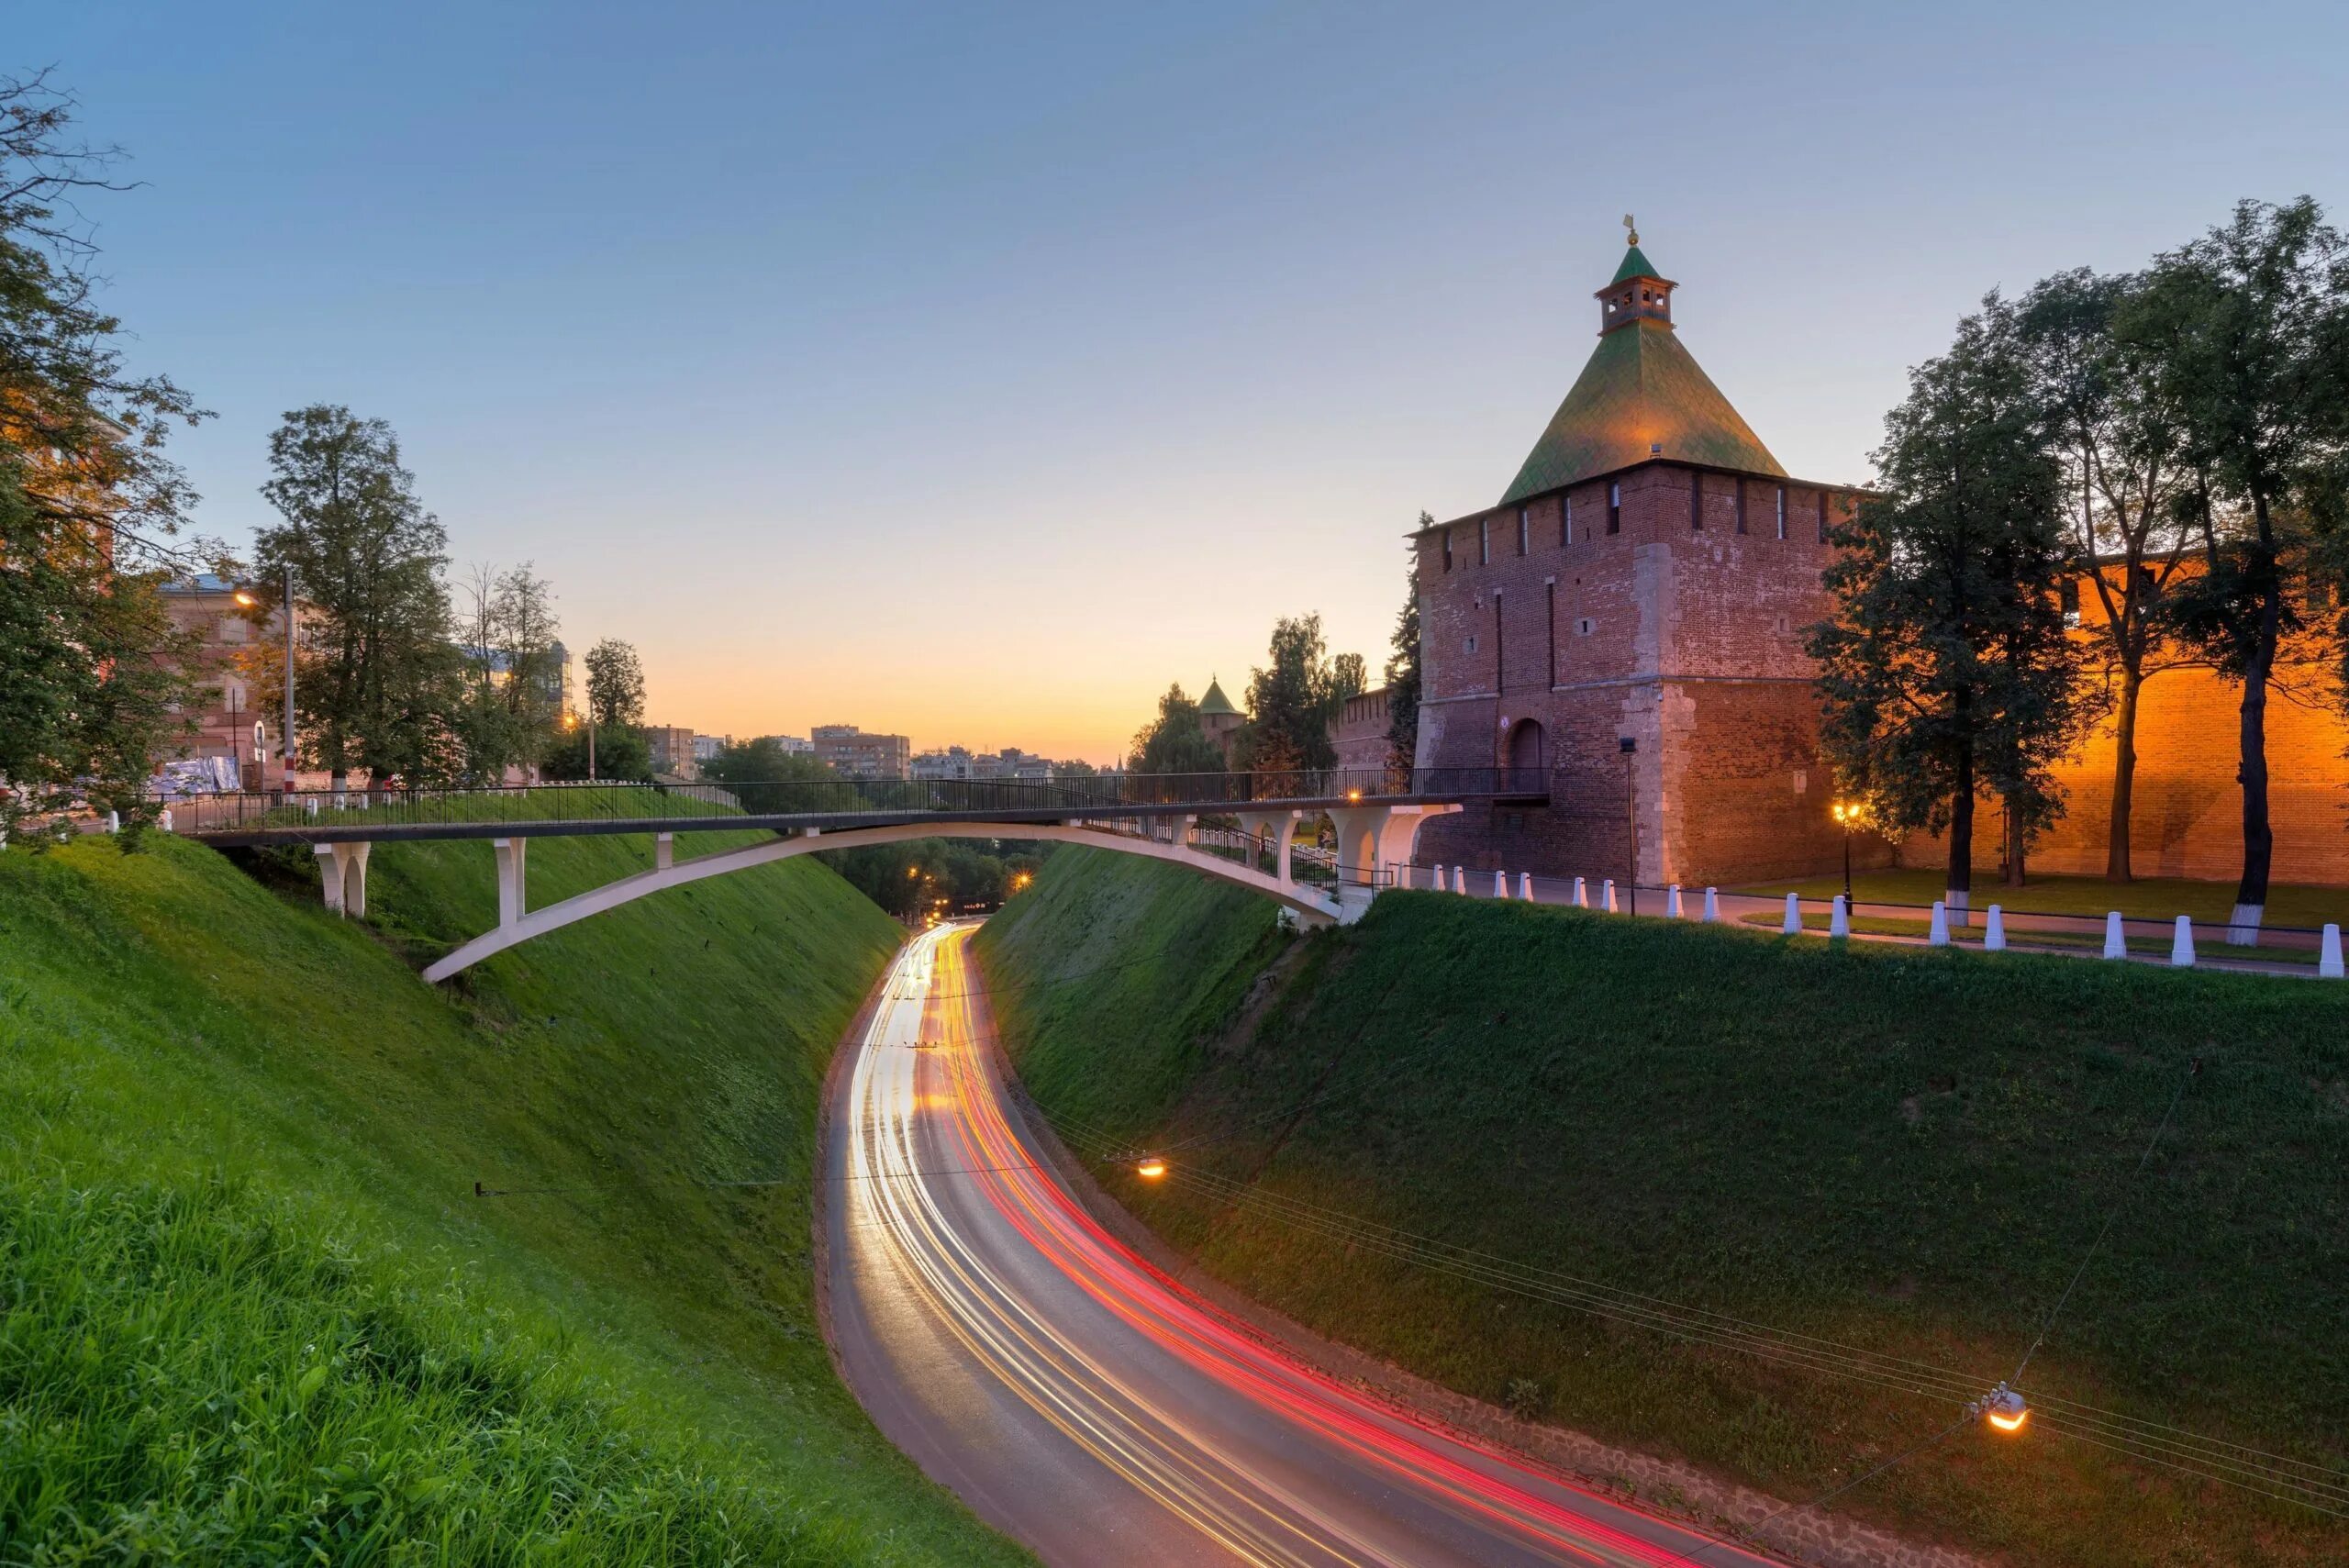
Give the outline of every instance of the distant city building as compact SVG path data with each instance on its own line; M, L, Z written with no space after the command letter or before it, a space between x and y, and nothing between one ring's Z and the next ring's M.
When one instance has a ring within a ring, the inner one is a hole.
M1246 723L1246 717L1231 704L1216 678L1211 677L1210 684L1199 703L1200 727L1207 739L1215 745L1229 766L1237 735Z
M196 706L185 714L195 728L173 746L169 755L227 761L244 787L262 788L264 762L273 783L281 738L275 716L262 709L255 697L255 656L282 646L284 621L276 612L259 627L247 618L235 582L208 573L165 584L161 590L166 611L175 627L196 637L184 666L196 686ZM297 603L297 628L306 617Z
M692 727L672 726L648 726L644 731L650 751L652 769L656 775L664 774L687 780L697 778L699 773L696 750L696 735Z
M1055 765L1050 759L1015 748L1005 748L996 752L974 752L959 745L925 752L910 759L910 776L921 780L1017 780L1028 782L1048 782L1055 775Z
M753 743L773 742L784 754L813 754L815 748L813 741L806 738L783 735L773 735L755 738Z
M911 758L909 739L902 735L866 733L854 725L818 725L812 731L814 755L841 776L852 778L901 778L908 776Z
M536 681L540 696L559 714L571 712L570 658L566 648L559 639L550 645L545 663L540 668ZM502 688L511 679L513 660L510 651L500 649L485 649L471 644L457 644L458 651L471 663L486 668L492 687Z
M1384 687L1346 699L1330 729L1339 768L1349 771L1375 771L1386 768L1390 757L1388 690Z
M697 735L693 738L693 758L698 763L705 763L714 760L721 751L734 744L731 736Z

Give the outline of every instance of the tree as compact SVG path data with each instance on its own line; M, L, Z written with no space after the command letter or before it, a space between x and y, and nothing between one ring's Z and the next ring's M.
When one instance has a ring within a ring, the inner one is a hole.
M77 195L123 189L105 173L120 153L68 140L75 102L39 74L0 78L0 831L28 811L60 810L80 795L139 825L154 809L142 789L153 759L187 729L173 709L191 694L173 655L183 650L160 598L160 584L217 550L175 548L165 542L183 528L194 496L161 450L169 426L208 417L167 379L129 376L117 346L121 323L95 304L94 243L70 215Z
M1223 773L1227 766L1224 756L1204 734L1197 704L1186 695L1177 682L1160 698L1157 717L1135 734L1130 771L1137 773L1158 774Z
M560 734L540 766L540 777L556 781L584 781L592 777L606 781L651 781L652 765L648 738L640 728L625 725L598 729L594 737L595 764L592 773L589 765L590 738L586 725L573 722Z
M1952 350L1912 372L1909 397L1887 416L1886 443L1874 454L1880 486L1831 537L1840 552L1824 574L1835 611L1808 639L1820 669L1823 747L1842 778L1887 828L1949 833L1948 901L1961 908L1970 901L1974 817L1978 792L2003 796L2009 824L2009 876L2021 875L2021 847L2062 808L2051 770L2083 726L2077 647L2065 634L2058 595L2068 558L2060 515L2061 485L2011 308L1993 294L1980 314L1962 321Z
M554 745L562 718L563 674L551 584L534 572L533 563L526 562L498 575L495 595L499 640L497 647L506 675L499 689L509 721L517 762L528 767L539 764Z
M2131 835L2139 703L2143 681L2172 663L2173 640L2164 635L2163 597L2184 560L2185 533L2176 504L2190 491L2180 409L2156 373L2144 342L2114 328L2144 285L2139 278L2101 276L2081 268L2041 282L2017 306L2020 328L2060 463L2073 562L2073 594L2084 583L2094 592L2101 613L2093 634L2106 670L2116 741L2105 875L2115 881L2132 881Z
M628 641L607 638L597 642L584 656L585 684L589 717L601 728L642 725L645 699L644 680L637 651Z
M2241 686L2238 741L2243 850L2230 940L2254 941L2267 897L2273 854L2265 719L2269 692L2284 645L2303 626L2286 584L2312 542L2306 526L2339 517L2349 428L2349 252L2310 197L2286 204L2240 203L2229 223L2155 261L2120 328L2144 353L2162 392L2179 409L2192 483L2181 506L2199 547L2201 571L2182 584L2168 614L2176 632Z
M451 617L445 582L445 532L417 499L392 429L381 419L362 420L340 406L317 405L290 412L269 443L273 477L262 492L285 520L255 537L262 600L250 613L259 621L278 606L288 570L305 613L306 646L297 651L296 712L307 755L342 787L355 767L419 781L462 768L449 718L457 700L460 659L449 637Z
M1280 773L1326 769L1334 765L1335 751L1329 734L1336 682L1327 659L1319 615L1277 619L1268 646L1269 665L1252 671L1249 692L1250 724L1243 735L1246 767L1258 773Z
M1417 762L1419 709L1421 689L1419 606L1415 565L1407 572L1407 592L1390 639L1390 653L1383 669L1388 695L1389 778L1407 782ZM1423 529L1434 527L1432 514L1422 510L1419 527Z
M838 779L832 769L808 753L785 751L776 737L765 737L724 747L699 769L703 779L729 784L774 782L825 782Z
M1337 655L1330 661L1330 700L1333 716L1343 703L1368 691L1366 664L1362 655L1349 652Z

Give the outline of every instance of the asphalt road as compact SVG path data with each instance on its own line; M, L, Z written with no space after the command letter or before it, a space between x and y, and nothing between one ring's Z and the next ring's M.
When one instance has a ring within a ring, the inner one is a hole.
M982 1042L992 1026L962 928L921 936L904 951L866 1036L836 1080L829 1162L829 1293L835 1339L851 1385L885 1433L977 1513L1053 1564L1661 1564L1687 1559L1706 1568L1764 1561L1591 1494L1525 1462L1441 1431L1313 1371L1168 1279L1095 1222L1030 1146Z

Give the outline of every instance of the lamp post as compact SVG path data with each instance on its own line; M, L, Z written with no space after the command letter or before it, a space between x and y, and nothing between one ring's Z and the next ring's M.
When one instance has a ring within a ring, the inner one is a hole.
M1843 905L1847 913L1851 910L1854 901L1852 873L1852 830L1860 815L1859 806L1848 801L1837 800L1831 806L1832 816L1842 830Z

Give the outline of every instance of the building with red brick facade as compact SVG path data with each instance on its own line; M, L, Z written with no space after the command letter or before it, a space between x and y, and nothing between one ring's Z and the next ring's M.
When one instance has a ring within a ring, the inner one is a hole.
M1612 280L1598 292L1599 343L1497 506L1414 534L1422 632L1419 765L1542 768L1553 781L1547 805L1474 806L1425 830L1422 855L1449 863L1545 873L1624 875L1636 838L1639 881L1724 884L1809 871L1841 854L1841 836L1829 813L1832 782L1817 751L1817 712L1804 629L1825 615L1825 532L1852 505L1849 487L1790 477L1689 354L1672 319L1674 284L1645 259L1635 239Z
M1824 871L1841 863L1842 834L1831 815L1834 781L1818 749L1818 706L1805 632L1828 615L1826 532L1854 503L1853 487L1790 477L1692 358L1672 322L1673 284L1646 260L1635 239L1599 300L1599 343L1498 505L1414 533L1421 628L1419 765L1540 768L1551 778L1547 804L1474 806L1423 830L1421 859L1479 869L1622 877L1634 854L1642 884L1727 884ZM2237 690L2203 667L2154 674L2143 689L2132 841L2136 874L2230 879L2241 869L2241 795L2235 781ZM2279 696L2267 706L2278 882L2349 882L2349 731L2330 704ZM2109 827L2115 740L2108 724L2058 769L2069 812L2032 851L2037 870L2101 873ZM1854 844L1858 864L1938 863L1939 847L1920 836L1898 847L1865 837ZM1977 834L1977 853L1997 856L2000 835Z

